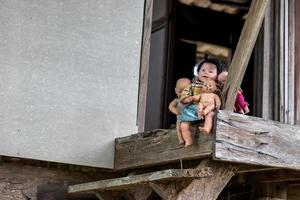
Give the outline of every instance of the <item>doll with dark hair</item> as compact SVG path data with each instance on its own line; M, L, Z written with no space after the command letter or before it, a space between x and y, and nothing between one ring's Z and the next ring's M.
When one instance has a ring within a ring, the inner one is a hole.
M201 116L198 116L198 109L199 111L198 102L198 98L194 97L202 93L206 90L205 85L205 81L210 80L216 81L219 73L223 71L222 67L223 67L219 60L214 58L209 58L205 56L204 60L197 65L194 72L196 76L193 80L192 84L189 85L182 91L180 100L182 103L189 104L182 112L180 117L181 123L180 125L185 146L189 146L193 144L192 134L190 129L191 127L191 122L198 121ZM213 120L214 112L210 111L204 116L204 127L208 127L207 130L201 133L209 134L211 129Z

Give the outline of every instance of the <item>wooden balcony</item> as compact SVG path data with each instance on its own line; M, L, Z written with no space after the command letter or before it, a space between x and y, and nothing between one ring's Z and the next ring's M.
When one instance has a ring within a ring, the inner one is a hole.
M242 115L226 111L219 111L216 118L216 126L213 134L208 136L198 133L197 126L193 126L194 145L186 148L182 145L179 146L175 129L167 130L155 130L122 138L116 139L115 154L115 170L120 170L137 168L175 162L179 162L182 160L190 160L200 158L211 157L215 160L222 161L228 161L238 163L251 164L292 169L300 170L300 126L294 126L250 116Z
M249 116L234 113L226 111L219 111L216 116L216 124L213 134L208 136L200 134L196 124L193 128L194 145L186 148L178 143L176 129L164 130L155 130L148 132L136 134L126 137L116 139L115 171L122 171L130 169L131 173L128 176L69 186L69 193L74 194L85 192L94 193L101 199L116 199L115 195L124 196L130 199L141 199L146 200L153 190L164 200L178 199L190 199L194 194L197 199L216 199L222 190L235 174L242 174L251 172L268 171L268 173L261 173L255 176L252 175L249 180L269 182L294 181L300 180L300 158L300 127ZM141 168L166 164L171 164L159 171L145 171L148 173L140 173L135 174L137 168ZM182 160L195 160L201 163L194 168L187 168L179 167ZM176 189L175 188L179 185L183 186Z

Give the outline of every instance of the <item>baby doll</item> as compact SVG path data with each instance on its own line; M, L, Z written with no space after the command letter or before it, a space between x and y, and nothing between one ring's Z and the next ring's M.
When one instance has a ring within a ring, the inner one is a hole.
M248 103L246 102L241 89L239 89L237 93L235 104L235 112L242 114L246 114L250 112L249 108L248 107ZM220 73L218 77L218 81L222 86L224 85L227 78L228 72L226 71L224 71Z
M182 90L192 82L189 79L185 78L181 78L177 80L176 85L175 92L178 98L175 98L169 105L169 109L171 112L177 116L176 128L177 132L178 139L180 144L182 144L184 143L184 139L183 141L180 125L180 117L181 111L185 108L187 104L185 104L181 103L179 99L181 96Z
M199 74L193 79L193 83L186 87L182 92L180 100L183 103L188 103L189 105L185 108L183 110L180 117L181 121L180 125L183 139L185 143L185 146L189 146L193 144L192 134L190 128L193 121L199 121L198 114L198 103L193 96L203 93L204 87L204 81L208 80L212 80L216 81L219 73L222 72L222 66L218 60L212 58L210 59L205 56L204 60L197 65L197 70L195 71ZM210 120L213 121L214 112L209 112L205 117L205 121L209 122Z
M217 88L215 80L211 80L207 79L209 80L204 81L204 89L203 93L199 94L200 95L193 96L193 100L199 102L198 107L198 115L199 119L201 119L205 118L204 124L204 126L203 127L199 127L200 132L202 132L205 134L209 134L212 128L213 124L212 118L206 118L205 117L208 113L213 112L215 108L219 109L221 105L221 101L219 96L215 94Z

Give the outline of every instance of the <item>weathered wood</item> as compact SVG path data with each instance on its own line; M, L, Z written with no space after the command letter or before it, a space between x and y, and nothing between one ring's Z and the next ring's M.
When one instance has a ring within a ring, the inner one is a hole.
M177 195L176 185L173 183L149 183L149 184L156 193L164 200L174 200L176 199L178 194Z
M294 63L295 61L295 87L296 85L295 94L295 123L299 125L300 125L300 86L299 88L300 82L300 41L299 39L295 39L295 52L294 54L295 58ZM294 11L295 19L295 38L300 38L300 1L295 0L297 1L293 2L295 3Z
M225 109L233 111L236 95L239 89L251 55L261 24L263 20L268 0L252 0L252 2L249 10L248 15L241 33L237 47L235 52L233 56L232 62L229 69L227 80L224 86L222 93L222 98L225 103Z
M96 192L94 193L96 197L100 200L112 200L116 199L112 196L111 192L105 191L107 192Z
M185 160L208 157L212 156L212 144L213 136L211 135L206 136L195 132L198 130L196 125L194 128L194 145L185 149L183 145L179 145L175 129L167 130L156 130L149 132L137 134L122 138L117 138L115 144L115 170L119 170L124 169L141 167L161 164L173 162L178 162L181 160Z
M143 32L143 36L141 58L140 78L139 87L138 111L138 128L139 132L140 132L144 131L145 123L146 102L147 96L148 75L149 67L150 48L151 38L152 20L153 0L145 0L144 19Z
M151 183L149 184L157 194L159 194L162 199L165 200L173 200L178 199L179 195L179 192L188 186L192 183L192 181L188 182L184 181L178 181L175 183L170 183L166 184L162 183ZM197 169L201 169L206 168L211 161L210 161L206 159L204 160L202 160L200 164L195 168Z
M279 123L279 122L263 120L264 119L223 111L219 111L217 118L216 138L215 141L214 159L218 160L235 162L253 164L294 169L300 170L300 162L299 158L300 154L300 127Z
M238 164L238 169L236 173L237 174L245 173L254 172L268 171L272 171L281 169L282 168L274 167L260 166L252 165L240 164L239 166Z
M249 180L249 182L266 183L275 183L291 181L299 181L300 179L300 173L299 171L289 170L284 170L280 169L282 170L270 171L262 173L252 173L248 175L247 180Z
M206 164L207 167L211 167L213 172L213 176L201 179L196 179L192 181L190 185L183 190L178 194L177 200L216 200L223 189L235 173L237 169L237 167L229 163L217 162L210 160L208 160Z
M212 175L211 169L207 167L203 168L191 169L171 169L143 174L111 179L104 180L86 183L75 185L69 186L68 191L69 193L86 192L95 190L99 191L104 190L118 190L127 189L134 185L144 184L155 181L167 181L179 179L192 178L200 178L210 176Z
M150 186L146 186L140 185L140 186L133 188L130 189L130 191L132 194L135 200L147 200L151 194L153 190L152 190Z

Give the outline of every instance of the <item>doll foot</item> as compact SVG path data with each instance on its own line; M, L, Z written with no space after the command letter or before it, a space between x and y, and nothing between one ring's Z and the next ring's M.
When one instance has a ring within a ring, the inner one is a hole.
M208 132L207 128L203 127L199 127L200 134L201 133L205 135L208 135L209 134L209 130Z
M183 140L179 140L179 144L184 144L185 142Z
M185 143L185 147L188 147L193 145L193 143Z

